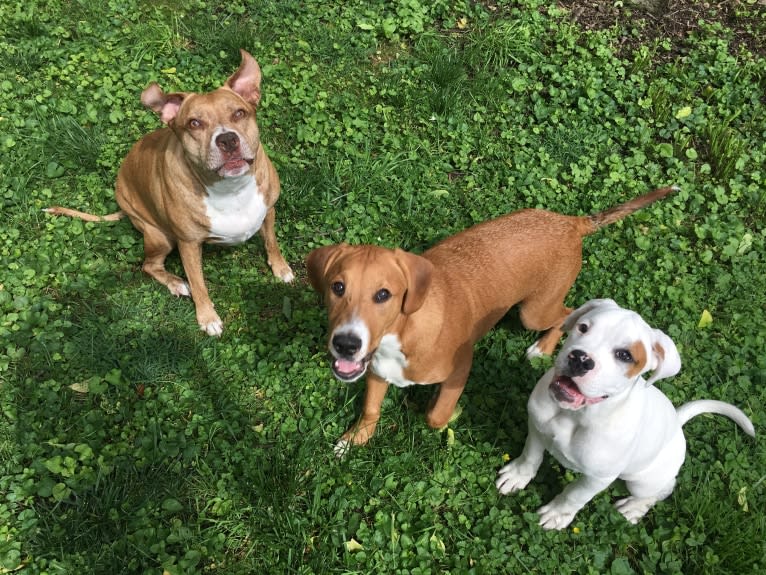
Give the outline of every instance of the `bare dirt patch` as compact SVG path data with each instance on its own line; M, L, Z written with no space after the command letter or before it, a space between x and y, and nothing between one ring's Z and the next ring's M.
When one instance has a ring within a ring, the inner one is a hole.
M612 28L616 26L628 32L620 40L619 50L626 55L640 45L663 39L670 39L674 47L673 54L682 53L689 37L700 32L700 22L718 23L731 34L730 41L731 49L734 53L743 48L757 55L766 56L766 0L720 0L707 2L690 0L561 0L560 5L568 9L572 19L585 29L595 30Z

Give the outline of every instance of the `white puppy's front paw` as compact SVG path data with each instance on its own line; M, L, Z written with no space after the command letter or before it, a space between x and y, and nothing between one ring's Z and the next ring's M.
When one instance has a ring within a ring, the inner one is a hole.
M631 496L620 500L615 503L616 508L630 523L635 524L647 513L656 502L658 500L654 498L639 498Z
M565 503L558 501L554 498L554 500L538 509L538 513L540 516L539 524L546 530L560 530L566 528L572 521L578 509L573 509Z
M529 466L518 460L510 463L500 469L495 484L500 493L504 495L517 492L525 488L534 477L537 471Z

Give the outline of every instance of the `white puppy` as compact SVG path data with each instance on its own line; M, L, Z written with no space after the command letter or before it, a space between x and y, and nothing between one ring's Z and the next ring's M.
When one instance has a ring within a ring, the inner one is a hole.
M708 412L724 415L732 419L749 435L754 436L754 426L744 413L728 403L710 400L691 401L675 409L667 397L651 385L657 380L675 375L681 368L681 360L675 345L662 331L651 328L637 313L620 308L613 300L592 300L573 312L564 323L563 330L569 334L551 369L537 383L528 402L529 432L522 455L501 469L495 485L503 495L523 489L536 474L546 449L563 465L583 474L540 510L540 525L547 529L563 529L584 505L619 477L626 482L630 496L617 502L616 507L630 523L635 523L658 501L671 495L677 474L684 460L686 445L681 425L696 415ZM648 381L640 376L652 371Z

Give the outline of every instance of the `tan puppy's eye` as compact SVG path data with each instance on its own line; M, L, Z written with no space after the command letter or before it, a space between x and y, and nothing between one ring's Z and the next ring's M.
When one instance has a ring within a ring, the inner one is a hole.
M195 118L193 118L189 120L187 124L189 128L193 129L197 129L201 127L202 126L202 122Z
M626 363L634 363L634 358L630 351L626 349L619 349L615 351L615 356L617 360Z
M383 303L391 298L391 294L388 289L382 288L376 292L373 298L375 303Z
M234 112L233 117L235 120L239 120L245 117L246 113L244 109L239 109Z
M331 288L332 292L337 296L340 297L344 295L345 291L345 285L342 281L337 281L332 283Z
M589 328L588 324L584 323L580 323L577 327L578 332L582 334L586 333L589 329Z

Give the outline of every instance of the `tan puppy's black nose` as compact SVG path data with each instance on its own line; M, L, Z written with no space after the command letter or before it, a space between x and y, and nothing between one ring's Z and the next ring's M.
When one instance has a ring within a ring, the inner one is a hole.
M587 354L587 353L581 350L573 350L567 355L569 369L571 370L573 376L579 376L591 370L595 367L595 363Z
M349 358L352 357L360 350L362 343L361 339L353 333L340 333L332 337L332 347L343 357Z

